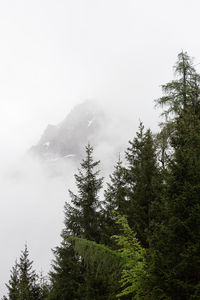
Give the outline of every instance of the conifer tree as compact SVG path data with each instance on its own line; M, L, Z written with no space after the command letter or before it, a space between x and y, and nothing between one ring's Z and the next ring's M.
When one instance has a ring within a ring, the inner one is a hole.
M114 166L114 171L112 175L110 175L110 183L107 183L107 189L105 190L106 210L110 213L114 210L121 214L122 215L126 215L127 213L127 207L126 200L127 192L126 188L125 171L124 167L122 166L122 162L120 158L119 159L115 167Z
M52 269L50 272L50 290L47 300L54 300L58 299L60 300L81 299L81 288L84 280L82 275L83 273L83 268L79 256L75 254L75 253L70 243L69 243L63 238L60 246L53 250L54 256L55 257L52 264Z
M98 242L100 238L99 217L100 213L101 203L99 199L99 191L101 190L103 182L103 178L99 177L99 172L98 168L100 161L94 161L92 155L93 149L89 144L86 148L86 158L81 162L81 167L78 171L78 174L75 174L76 185L78 190L76 194L69 190L72 205L66 203L65 208L65 227L64 232L68 234L72 234L81 237Z
M199 285L200 271L200 262L199 258L200 248L200 204L199 200L200 190L200 92L200 78L194 69L193 64L187 53L182 52L178 56L178 60L175 66L175 71L178 78L163 86L164 96L157 100L158 104L167 107L164 113L166 117L166 122L173 124L174 130L170 140L170 144L173 149L173 155L168 166L168 175L166 178L166 185L165 202L163 208L165 215L165 219L160 224L159 228L154 234L153 248L154 256L154 267L152 276L155 280L154 285L153 299L158 299L161 297L168 299L186 300L191 299L200 299L200 290Z
M75 176L75 178L77 189L77 193L69 192L71 200L71 204L67 203L65 205L65 227L62 233L63 240L60 247L57 247L54 253L55 255L52 272L50 274L52 286L49 299L99 299L108 299L106 294L107 290L106 282L96 279L93 271L85 267L81 259L74 251L72 245L68 242L67 237L71 235L91 240L99 243L101 239L101 228L100 223L101 219L100 215L101 207L99 196L100 189L102 188L103 178L99 177L99 161L94 161L92 155L93 149L89 144L86 148L86 157L82 162L80 168Z
M18 300L19 298L19 270L17 261L16 260L14 267L12 267L10 278L9 282L6 285L6 286L8 290L8 294L9 300Z
M18 263L17 260L14 266L11 271L11 275L8 284L6 284L6 286L8 290L8 298L4 297L5 299L12 300L44 300L45 298L48 294L48 284L43 282L38 282L38 277L35 271L32 266L33 262L34 261L30 261L29 256L29 252L27 246L25 244L25 248L22 252Z
M133 141L129 141L130 145L126 153L127 166L126 173L127 187L129 202L129 208L128 221L130 226L134 231L142 246L148 248L152 222L155 217L155 209L158 205L159 199L159 193L161 186L161 179L159 174L159 170L157 162L155 145L151 130L144 131L144 127L141 122L136 136Z
M29 253L27 247L27 245L25 245L25 248L21 255L18 266L19 270L19 296L21 300L30 300L34 298L36 290L36 283L37 277L35 272L32 268L33 261L30 261L29 258Z
M123 167L121 158L120 157L115 167L113 172L110 176L110 181L107 185L107 189L105 190L104 197L104 208L103 212L104 218L104 227L103 229L104 243L111 246L111 244L115 245L110 237L114 235L119 233L119 229L116 223L114 218L113 211L117 212L122 216L127 217L129 207L128 206L129 204L127 196L127 185L125 173L125 168Z

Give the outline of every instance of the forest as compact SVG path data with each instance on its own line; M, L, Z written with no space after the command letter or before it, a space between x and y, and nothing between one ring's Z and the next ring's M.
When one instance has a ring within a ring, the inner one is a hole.
M155 101L157 107L162 108L162 115L159 132L155 134L141 122L134 138L129 141L129 146L123 155L117 161L108 183L104 184L104 179L101 175L100 168L100 161L94 160L92 145L88 144L85 148L85 157L82 161L74 177L77 189L76 194L69 189L70 203L66 202L64 209L65 219L63 229L61 233L62 243L53 250L54 258L48 275L37 274L33 267L33 263L29 258L29 251L26 244L19 259L15 263L10 273L10 281L6 284L7 293L2 300L110 300L118 299L127 300L132 299L161 300L185 300L200 299L200 76L197 72L193 60L183 50L178 56L174 69L175 76L172 81L162 86L163 96Z

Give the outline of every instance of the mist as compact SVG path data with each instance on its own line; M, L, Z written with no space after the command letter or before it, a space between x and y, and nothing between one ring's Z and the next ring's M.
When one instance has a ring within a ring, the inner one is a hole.
M48 124L59 124L67 115L75 105L89 99L98 103L106 113L108 121L102 125L102 130L99 134L99 143L95 146L94 157L101 160L101 173L107 181L119 154L123 155L129 140L134 138L139 122L143 121L145 128L150 127L154 133L158 131L159 115L161 111L154 109L154 100L161 96L161 85L173 79L173 66L179 53L182 49L195 58L196 65L200 60L200 45L198 41L199 16L200 4L196 1L170 0L164 3L158 0L147 1L117 0L96 1L92 0L80 1L47 0L41 1L11 0L0 2L0 37L1 41L0 56L0 201L1 228L0 233L1 246L0 269L0 296L5 294L5 284L9 279L9 272L24 246L26 242L36 269L45 273L49 271L52 254L51 249L59 245L64 216L63 209L65 201L69 201L68 189L76 190L73 174L78 170L73 163L60 160L57 165L58 175L54 174L55 165L47 165L27 155L28 150L37 143Z
M51 249L58 245L60 240L59 236L63 225L63 207L67 197L67 189L73 185L67 175L72 173L72 168L68 166L69 172L65 177L50 177L46 169L37 162L26 156L22 158L16 158L11 167L1 169L0 175L1 179L0 199L1 199L0 206L1 230L0 234L1 244L1 268L0 275L1 279L0 286L1 295L5 290L5 284L9 279L9 271L14 264L15 260L21 255L20 250L23 250L26 242L30 253L30 258L34 260L34 267L39 271L43 271L45 275L49 270L52 256Z
M34 266L38 272L43 271L44 274L48 274L53 256L51 250L60 244L60 234L63 227L64 214L63 211L65 201L70 202L68 193L68 189L76 191L74 176L77 171L77 165L71 160L65 160L60 158L54 162L52 161L46 162L31 156L25 148L19 149L14 153L11 142L6 152L2 147L0 159L1 166L0 175L1 184L0 195L1 233L0 231L1 247L1 268L0 275L2 279L0 286L1 293L6 293L5 284L9 279L9 271L12 267L15 261L20 255L20 249L22 251L26 242L30 253L30 257L34 262ZM125 151L128 145L128 140L134 138L139 122L139 116L136 111L132 110L132 106L126 111L123 105L118 102L117 106L113 106L110 101L109 105L104 101L99 102L93 100L92 103L104 111L106 116L105 121L101 126L101 130L98 133L98 140L96 145L94 145L94 160L101 160L100 169L100 176L104 176L104 188L119 156L123 157ZM103 197L103 189L100 196ZM82 145L83 148L87 145Z

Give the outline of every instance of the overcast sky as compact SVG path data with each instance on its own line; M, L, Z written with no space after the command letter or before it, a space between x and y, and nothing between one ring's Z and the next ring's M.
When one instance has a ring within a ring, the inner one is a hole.
M200 48L199 35L200 21L199 17L200 5L199 1L170 0L166 1L156 0L137 1L131 0L41 0L29 1L25 0L11 1L0 1L0 124L1 141L4 148L16 148L22 150L37 141L41 133L48 123L56 123L61 121L74 104L89 98L116 103L116 101L131 104L132 109L138 111L138 118L147 119L150 115L153 124L156 114L153 109L153 100L161 94L159 86L172 78L172 67L179 52L183 49L200 61Z
M105 106L126 115L126 111L133 111L133 116L144 121L146 125L155 128L158 121L158 113L154 108L153 100L161 95L160 85L165 83L172 79L173 74L172 69L178 54L182 49L195 58L195 63L200 63L200 41L199 37L200 21L199 15L200 9L200 2L196 0L136 0L24 0L0 1L0 144L0 162L6 167L15 156L23 154L31 145L36 143L48 123L57 124L64 118L74 105L86 99L97 99L103 102ZM6 254L6 234L11 240L14 233L11 228L6 232L8 226L4 224L4 250ZM1 203L11 200L13 196L10 190L6 197L1 196ZM45 184L43 190L36 193L44 193L47 189ZM13 263L9 260L9 268ZM54 195L50 190L52 200ZM5 212L9 212L8 205ZM54 209L52 205L51 214Z

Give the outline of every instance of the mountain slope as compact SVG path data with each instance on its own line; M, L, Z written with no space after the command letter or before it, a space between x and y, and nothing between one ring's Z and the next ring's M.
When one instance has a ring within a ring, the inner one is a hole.
M80 160L84 152L84 146L89 143L96 145L98 141L98 138L101 133L102 128L102 124L105 124L106 118L105 114L95 102L91 101L86 101L82 103L74 107L74 108L60 124L56 125L48 125L37 145L33 146L31 149L31 153L45 160L55 160L59 158L67 158L72 157L76 160Z

